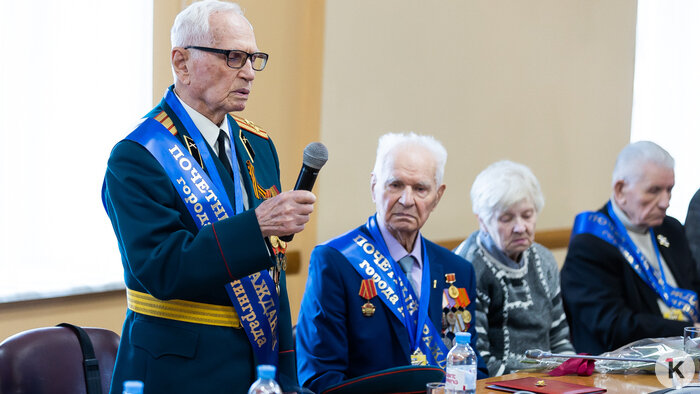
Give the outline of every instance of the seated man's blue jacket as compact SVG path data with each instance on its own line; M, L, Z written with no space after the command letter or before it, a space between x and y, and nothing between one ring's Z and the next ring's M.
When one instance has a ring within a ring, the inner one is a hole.
M297 327L297 364L299 381L303 386L320 393L326 388L348 379L389 368L410 365L411 351L407 329L377 296L370 300L377 309L372 317L363 316L361 309L366 300L359 295L362 278L344 256L335 249L325 245L319 245L312 252L306 289L302 302ZM445 281L445 273L456 273L456 287L465 288L471 301L467 309L475 316L476 285L474 271L470 263L446 249L424 239L423 246L427 252L430 263L430 295L429 317L439 332L442 326L442 291L449 286ZM479 378L488 377L488 369L477 352ZM476 352L477 335L473 325L468 330L472 334L471 345ZM369 238L363 225L360 229ZM421 302L429 295L422 294Z

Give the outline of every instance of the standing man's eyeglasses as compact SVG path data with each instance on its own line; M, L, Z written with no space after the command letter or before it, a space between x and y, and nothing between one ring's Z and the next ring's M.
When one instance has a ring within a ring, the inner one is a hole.
M266 65L269 55L266 53L261 52L249 53L239 50L226 50L206 47L198 46L188 46L183 49L195 49L208 52L222 54L226 55L227 63L230 68L239 69L243 67L248 59L249 57L251 59L251 63L253 70L262 71Z

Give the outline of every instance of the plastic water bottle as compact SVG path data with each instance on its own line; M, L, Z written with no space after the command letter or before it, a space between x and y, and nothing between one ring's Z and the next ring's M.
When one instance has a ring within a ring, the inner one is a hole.
M476 392L477 360L475 352L472 349L469 344L471 340L471 334L467 332L460 332L456 334L456 344L449 352L447 356L445 393L454 394L470 394Z
M276 371L276 367L272 365L257 365L257 379L251 386L248 391L248 394L282 394L281 388L275 380Z
M134 380L130 380L128 381L124 381L123 384L123 394L143 394L144 384L142 381Z

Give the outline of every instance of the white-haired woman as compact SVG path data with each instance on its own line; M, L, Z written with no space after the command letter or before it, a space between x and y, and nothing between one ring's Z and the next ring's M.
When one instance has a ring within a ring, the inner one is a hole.
M536 219L544 204L544 200L538 181L530 169L523 165L509 161L499 161L489 166L477 176L471 190L472 207L481 227L453 251L473 263L477 277L476 326L478 334L477 348L486 362L491 376L497 376L528 367L522 363L526 349L538 349L560 353L573 353L574 349L569 340L569 330L560 294L558 266L551 252L543 246L534 242Z

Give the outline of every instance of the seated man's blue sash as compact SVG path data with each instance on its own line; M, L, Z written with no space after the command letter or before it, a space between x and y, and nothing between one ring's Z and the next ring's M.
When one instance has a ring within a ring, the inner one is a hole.
M199 228L227 218L243 211L242 193L240 185L240 174L235 152L235 144L231 141L233 171L235 188L235 210L230 203L207 145L201 134L171 89L167 90L165 98L166 102L174 112L196 144L205 167L209 170L208 175L189 152L161 123L152 118L147 118L126 138L144 146L160 163L178 192L195 222ZM258 363L277 365L278 355L277 318L279 302L275 284L268 271L265 270L234 281L226 285L226 290L254 350ZM239 127L228 115L230 135Z
M416 303L417 298L405 274L392 258L377 226L375 215L371 216L365 226L371 235L369 239L360 231L356 229L328 242L327 245L337 250L343 254L363 279L373 279L378 289L377 295L406 328L408 332L411 350L420 349L426 356L429 364L445 368L446 358L448 350L441 339L439 333L428 316L428 312L430 292L430 264L425 248L422 248L423 272L421 283L422 302Z
M591 234L618 248L630 265L642 280L657 293L662 300L671 308L679 310L689 319L694 322L698 322L697 295L694 291L673 287L666 282L664 271L661 262L660 254L654 236L653 228L649 230L659 267L660 278L657 278L649 262L640 250L631 239L626 229L614 212L610 200L606 207L612 221L603 214L598 212L583 212L576 217L572 232L572 237L578 234L585 233Z

